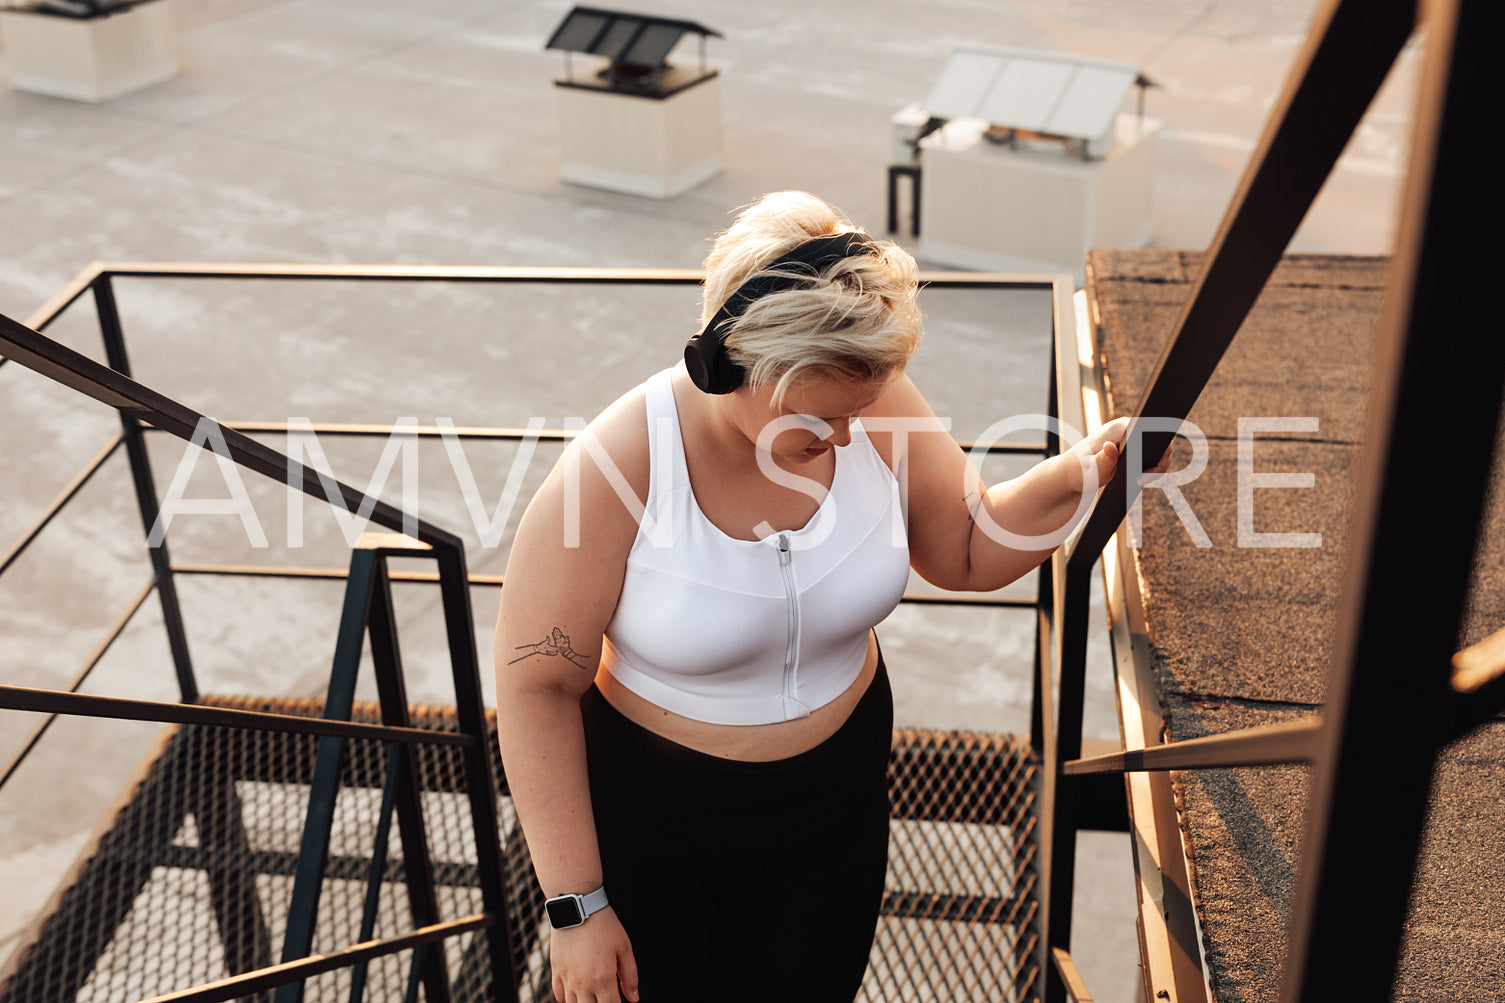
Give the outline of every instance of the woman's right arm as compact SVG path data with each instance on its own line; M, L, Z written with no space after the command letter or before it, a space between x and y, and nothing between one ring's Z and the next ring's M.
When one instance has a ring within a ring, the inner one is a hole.
M578 439L570 445L524 513L509 558L494 646L498 732L503 765L542 889L547 896L589 892L602 885L602 872L591 808L579 700L595 678L605 629L614 611L637 523ZM637 999L637 974L631 946L610 906L577 927L551 933L551 955L555 994L562 1003L605 1003L618 1000L618 978L629 1001ZM595 436L632 485L646 487L646 433L636 444L628 421L612 421L611 411L583 434Z

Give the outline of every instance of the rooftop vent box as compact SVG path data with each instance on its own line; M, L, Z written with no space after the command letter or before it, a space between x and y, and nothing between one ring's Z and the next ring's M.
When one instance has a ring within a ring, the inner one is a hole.
M990 138L1016 146L1022 140L1057 144L1066 149L1079 149L1083 159L1102 158L1115 143L1115 119L1131 86L1139 88L1141 115L1144 88L1154 85L1134 65L1055 52L995 47L965 46L954 49L920 106L927 115L937 119L980 119L992 125Z
M170 0L44 0L24 5L0 0L0 47L9 58L11 86L18 90L87 102L105 102L166 80L178 72Z
M988 271L1041 272L1069 271L1082 282L1084 248L1145 246L1151 237L1157 122L1143 115L1144 89L1153 84L1133 65L1055 52L964 45L952 52L923 100L892 118L896 169L918 173L919 204L924 206L919 256L938 265ZM1138 88L1138 115L1123 110L1128 94Z
M659 199L672 198L716 175L721 169L721 111L718 74L705 64L706 38L721 34L693 21L590 7L575 7L555 29L545 47L565 52L566 77L555 81L565 182ZM671 51L687 33L698 36L700 48L699 68L672 67L667 60ZM576 56L586 56L590 69L577 73Z

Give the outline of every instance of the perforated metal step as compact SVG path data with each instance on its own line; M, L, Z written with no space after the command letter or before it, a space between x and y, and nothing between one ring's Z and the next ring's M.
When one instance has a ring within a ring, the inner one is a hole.
M92 842L92 850L61 892L34 939L12 959L0 1003L125 1003L209 983L277 962L294 880L317 738L286 733L185 726L167 729ZM867 980L859 1000L1023 1000L1031 997L1037 976L1035 833L1036 766L1027 740L1011 735L896 730L889 772L892 812L888 886ZM316 953L337 951L358 942L388 753L381 741L350 738L347 745L314 941ZM441 920L483 912L459 752L453 747L419 746L417 752L424 820ZM524 1001L552 1001L542 900L506 790L498 793L519 993ZM481 932L442 941L452 998L457 1003L495 998ZM386 851L374 937L395 937L413 929L400 841L393 836ZM365 974L367 1000L403 1000L408 994L411 950L371 960ZM210 696L203 704L314 717L321 713L321 702ZM308 979L305 1000L349 1000L354 969L346 968ZM415 727L454 731L453 708L412 707ZM356 705L355 721L378 721L376 705Z

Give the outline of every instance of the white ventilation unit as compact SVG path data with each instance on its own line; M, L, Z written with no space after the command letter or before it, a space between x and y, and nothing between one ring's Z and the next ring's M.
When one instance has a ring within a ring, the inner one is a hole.
M1131 86L1143 88L1153 85L1134 65L1053 52L994 47L966 46L955 49L919 107L926 115L942 119L981 119L1003 131L1007 139L1023 132L1047 139L1081 142L1083 157L1100 157L1113 146L1116 117Z

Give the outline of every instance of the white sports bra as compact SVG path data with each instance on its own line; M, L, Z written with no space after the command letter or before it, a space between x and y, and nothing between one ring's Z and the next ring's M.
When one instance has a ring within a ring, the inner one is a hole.
M866 659L869 631L897 606L908 580L909 558L897 481L856 420L851 423L851 443L837 448L833 481L814 517L803 527L753 542L730 537L704 517L691 490L671 381L668 369L645 383L650 449L650 482L644 515L629 555L619 601L607 629L602 664L617 682L660 707L692 719L716 724L753 725L796 719L835 699L857 679Z

